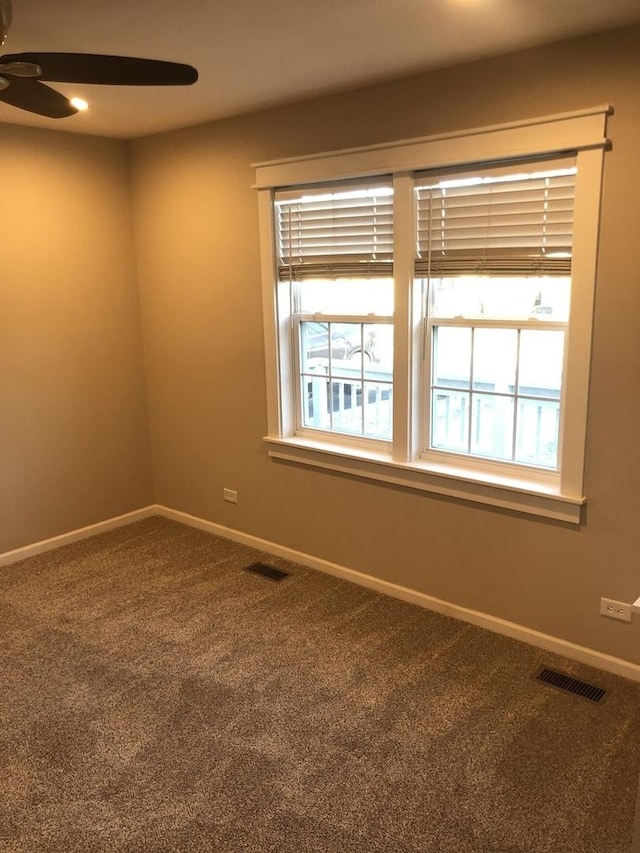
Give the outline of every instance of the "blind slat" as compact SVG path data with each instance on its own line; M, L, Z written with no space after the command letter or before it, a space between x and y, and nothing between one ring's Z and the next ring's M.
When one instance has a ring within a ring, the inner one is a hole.
M447 198L445 206L440 199L435 200L431 207L432 216L444 216L458 218L490 212L497 217L506 217L519 214L542 215L546 212L564 213L573 211L573 198L554 199L544 198L542 208L538 197L528 200L522 198L508 204L503 204L499 201L488 201L477 199L465 199L463 203L459 203L457 199L452 200ZM425 206L425 211L429 208Z
M467 252L460 254L451 251L446 256L433 252L429 258L415 260L415 275L421 277L442 278L463 275L528 276L541 275L569 276L571 271L571 257L561 252L559 256L535 254L526 255L521 247L515 254L507 254L503 251L486 253L472 261Z
M318 258L306 258L304 264L290 265L281 265L279 269L280 280L284 281L293 280L299 281L307 279L313 279L324 278L335 279L351 277L376 278L391 278L393 274L393 261L371 261L362 257L352 256L344 259L341 263L327 263Z

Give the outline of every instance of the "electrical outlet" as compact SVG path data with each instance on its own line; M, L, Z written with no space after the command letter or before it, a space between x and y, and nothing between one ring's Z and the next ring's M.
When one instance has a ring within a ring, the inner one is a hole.
M632 616L632 606L629 604L605 598L601 598L600 609L600 614L610 618L626 622L631 622Z
M230 502L236 504L238 503L238 494L237 490L235 490L228 488L223 488L223 497L225 501Z

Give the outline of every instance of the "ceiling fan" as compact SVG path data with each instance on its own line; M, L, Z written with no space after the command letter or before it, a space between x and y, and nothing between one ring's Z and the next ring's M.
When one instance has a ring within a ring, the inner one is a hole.
M49 82L144 86L177 85L189 85L197 82L198 74L195 68L185 64L137 58L107 55L75 53L21 53L0 55L0 101L45 117L60 118L74 115L79 110L63 95L43 83ZM4 44L12 19L12 0L0 0L0 44Z

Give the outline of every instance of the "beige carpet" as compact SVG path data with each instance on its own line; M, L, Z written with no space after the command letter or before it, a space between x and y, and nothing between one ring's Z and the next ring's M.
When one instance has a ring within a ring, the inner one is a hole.
M302 853L629 853L640 758L640 686L246 548L156 517L0 570L0 851L36 851L186 851ZM608 697L600 706L535 682L530 676L543 663L607 687ZM293 572L278 584L242 571L257 558Z

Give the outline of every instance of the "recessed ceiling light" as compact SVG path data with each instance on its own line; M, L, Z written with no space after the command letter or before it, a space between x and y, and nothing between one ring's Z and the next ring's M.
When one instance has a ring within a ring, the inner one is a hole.
M88 109L88 103L83 99L78 97L70 98L70 103L79 111L84 111Z

